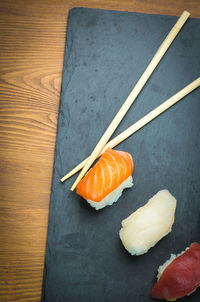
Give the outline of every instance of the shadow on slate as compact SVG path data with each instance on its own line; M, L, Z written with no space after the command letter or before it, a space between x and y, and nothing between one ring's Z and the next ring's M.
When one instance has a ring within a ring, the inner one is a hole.
M154 301L150 295L156 276L158 267L169 258L171 253L178 253L186 248L191 242L200 241L200 152L199 117L200 111L199 88L193 92L180 102L122 143L117 149L126 151L131 153L135 162L134 187L125 191L117 203L100 211L95 211L80 197L69 190L77 175L62 184L59 179L90 153L143 72L158 48L176 21L178 17L78 8L74 8L69 12L64 63L61 98L50 209L49 223L43 286L43 301L48 302L103 302L120 301L143 302ZM118 134L199 76L200 66L199 48L200 20L190 18L186 23L113 136ZM146 254L138 257L130 256L122 246L118 234L122 220L142 205L159 190L166 187L178 200L175 223L172 232ZM199 301L199 289L191 296L182 301Z

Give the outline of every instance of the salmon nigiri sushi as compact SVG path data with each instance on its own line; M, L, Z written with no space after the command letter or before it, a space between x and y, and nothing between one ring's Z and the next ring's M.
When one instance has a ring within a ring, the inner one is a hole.
M168 301L174 301L179 298L181 298L194 292L200 285L200 244L195 242L190 245L185 251L176 256L177 255L172 254L169 260L166 261L163 265L159 267L157 276L158 280L154 286L152 290L152 297L159 299L164 299Z
M107 149L102 155L96 164L89 171L86 175L78 184L76 188L76 193L86 199L89 204L97 210L101 209L108 205L111 205L118 200L121 195L124 189L132 187L133 183L132 175L134 167L134 165L132 157L129 153L121 151L117 151L112 149Z

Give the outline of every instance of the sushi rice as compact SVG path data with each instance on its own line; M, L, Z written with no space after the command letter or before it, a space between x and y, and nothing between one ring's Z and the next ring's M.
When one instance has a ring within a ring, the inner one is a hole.
M133 186L133 180L132 176L130 176L125 180L114 190L103 199L99 202L96 202L88 199L87 202L93 207L97 210L104 208L104 207L109 205L110 206L119 199L122 194L122 193L125 188L129 188Z

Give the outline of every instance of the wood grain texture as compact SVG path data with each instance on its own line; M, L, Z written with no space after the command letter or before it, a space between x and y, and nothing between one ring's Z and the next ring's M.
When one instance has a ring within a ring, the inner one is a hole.
M179 15L185 9L191 12L192 17L200 17L200 0L168 0L127 0L123 1L117 0L108 1L104 0L69 1L65 0L48 1L28 0L8 0L0 2L0 126L1 130L0 141L0 214L0 301L40 301L43 274L50 194L59 102L67 17L68 10L73 7L79 6L160 14Z

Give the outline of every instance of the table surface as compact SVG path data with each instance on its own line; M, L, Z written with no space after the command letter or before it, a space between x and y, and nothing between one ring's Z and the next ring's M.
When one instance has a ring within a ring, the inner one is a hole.
M192 17L200 18L200 0L169 0L127 0L123 1L117 0L87 0L83 1L63 0L17 0L0 1L0 117L1 121L0 150L0 160L1 164L0 173L0 289L0 301L40 301L41 293L48 221L49 205L58 113L66 29L67 15L70 8L80 6L107 9L123 10L137 12L174 15L179 16L184 9L188 10Z

